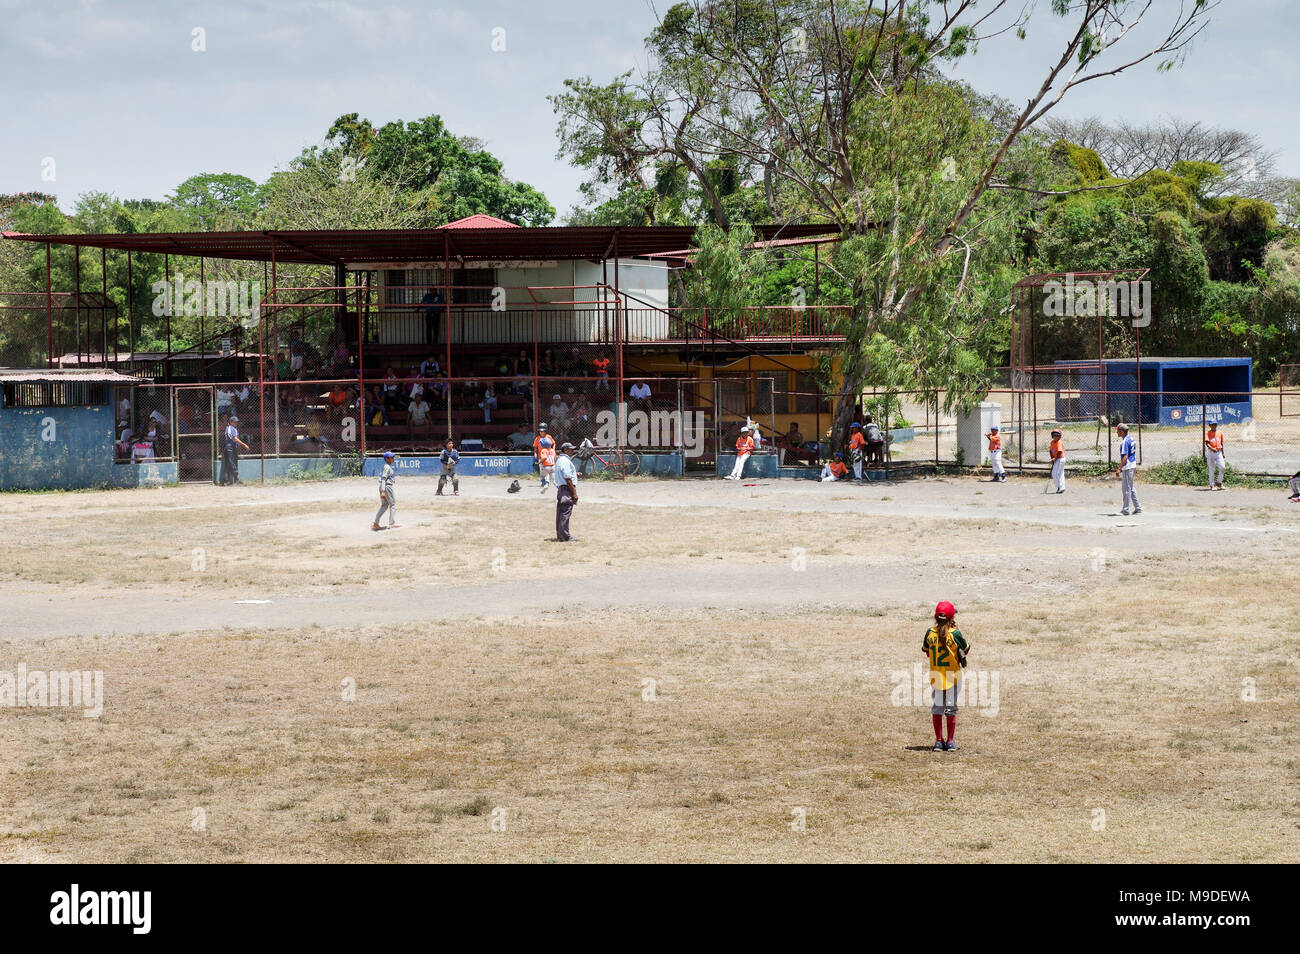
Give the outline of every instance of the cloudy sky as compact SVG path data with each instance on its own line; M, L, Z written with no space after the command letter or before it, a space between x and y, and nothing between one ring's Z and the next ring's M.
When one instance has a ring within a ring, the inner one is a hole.
M506 163L507 174L542 189L561 214L575 202L581 174L556 157L555 119L545 96L559 90L565 78L584 75L603 80L644 62L642 41L656 19L648 0L478 0L453 3L349 0L223 0L209 3L132 0L0 0L0 87L4 91L0 192L53 191L67 210L80 193L103 190L125 198L160 198L198 172L235 172L259 181L322 137L336 116L355 111L377 123L438 113L454 133L478 136ZM1151 65L1074 90L1058 109L1062 115L1145 120L1177 115L1254 132L1279 153L1279 173L1300 177L1300 69L1295 58L1295 37L1300 34L1300 4L1283 0L1226 0L1180 70L1158 75ZM1040 0L1026 42L1009 38L987 43L959 72L977 87L1022 102L1060 48L1061 26ZM1155 0L1152 24L1167 23L1178 0ZM206 51L195 52L195 30L202 30ZM55 180L41 179L52 157Z

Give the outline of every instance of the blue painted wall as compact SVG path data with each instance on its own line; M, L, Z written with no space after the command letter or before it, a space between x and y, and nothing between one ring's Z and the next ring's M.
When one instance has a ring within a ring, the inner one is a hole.
M111 403L97 406L75 407L0 407L0 490L35 489L81 489L113 484L114 472L114 417Z

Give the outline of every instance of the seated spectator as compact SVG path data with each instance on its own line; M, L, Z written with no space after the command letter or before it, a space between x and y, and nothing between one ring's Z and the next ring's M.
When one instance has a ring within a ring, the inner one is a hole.
M548 348L545 351L539 363L539 376L544 377L553 377L558 375L559 371L552 350Z
M279 353L275 367L275 374L276 380L281 381L291 380L292 372L288 352L282 351Z
M421 363L419 369L420 377L427 379L431 379L441 370L439 362L435 355L431 355Z
M485 388L482 400L478 403L478 407L484 411L484 423L491 423L491 418L492 412L498 407L498 400L493 389L490 385Z
M431 427L430 406L421 393L413 399L408 409L408 432L413 442L418 430L422 436L427 436Z
M346 343L341 342L335 349L333 353L333 373L340 374L348 368L350 364L351 353Z
M509 445L512 450L526 449L531 451L533 448L533 443L535 439L535 435L528 426L527 422L523 422L512 432L508 436Z
M326 396L332 417L336 422L341 419L348 400L348 393L342 383L334 383Z
M506 353L501 351L495 361L494 366L495 374L500 377L508 377L513 375L514 371L510 359Z
M390 412L397 410L404 410L405 402L400 381L394 369L390 366L386 371L384 382L381 387L381 396L384 404Z
M547 412L548 418L556 429L557 433L561 432L567 427L570 408L559 394L554 394Z
M364 400L366 423L377 426L389 426L388 410L372 384L365 387L365 396Z
M827 482L845 480L848 475L848 467L844 464L842 453L836 453L835 458L824 466L821 473L821 482Z
M445 401L449 390L449 385L447 381L445 372L439 371L435 373L434 381L428 390L435 401L441 402Z
M312 413L309 417L305 430L307 443L311 444L313 449L322 450L326 447L323 438L323 430L319 415Z
M645 411L649 411L650 407L651 389L647 382L635 382L629 389L629 397L633 409Z
M515 364L515 376L512 386L512 393L531 397L529 384L532 372L531 367L531 362L525 350L521 350Z
M798 422L792 422L788 431L776 438L775 444L782 452L782 463L787 465L791 460L815 464L817 457L816 451L807 449L803 446L805 439L799 428Z

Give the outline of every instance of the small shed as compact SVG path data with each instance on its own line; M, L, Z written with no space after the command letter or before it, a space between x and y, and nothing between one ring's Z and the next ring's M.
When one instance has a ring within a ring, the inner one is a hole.
M142 383L139 379L106 369L20 369L0 368L0 490L80 489L118 484L114 470L115 452L115 408L119 392Z
M1239 423L1252 417L1252 385L1253 365L1252 358L1195 358L1143 357L1139 363L1136 359L1077 360L1056 361L1056 417L1060 420L1094 420L1101 414L1135 423L1174 425L1201 425L1203 415L1206 422Z

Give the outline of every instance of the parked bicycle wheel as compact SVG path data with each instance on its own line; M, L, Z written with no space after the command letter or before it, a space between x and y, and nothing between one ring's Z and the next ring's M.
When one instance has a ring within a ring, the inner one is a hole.
M640 466L640 457L636 452L628 450L622 451L622 461L623 471L625 476L634 476L639 472ZM614 466L617 466L617 461L613 461Z

